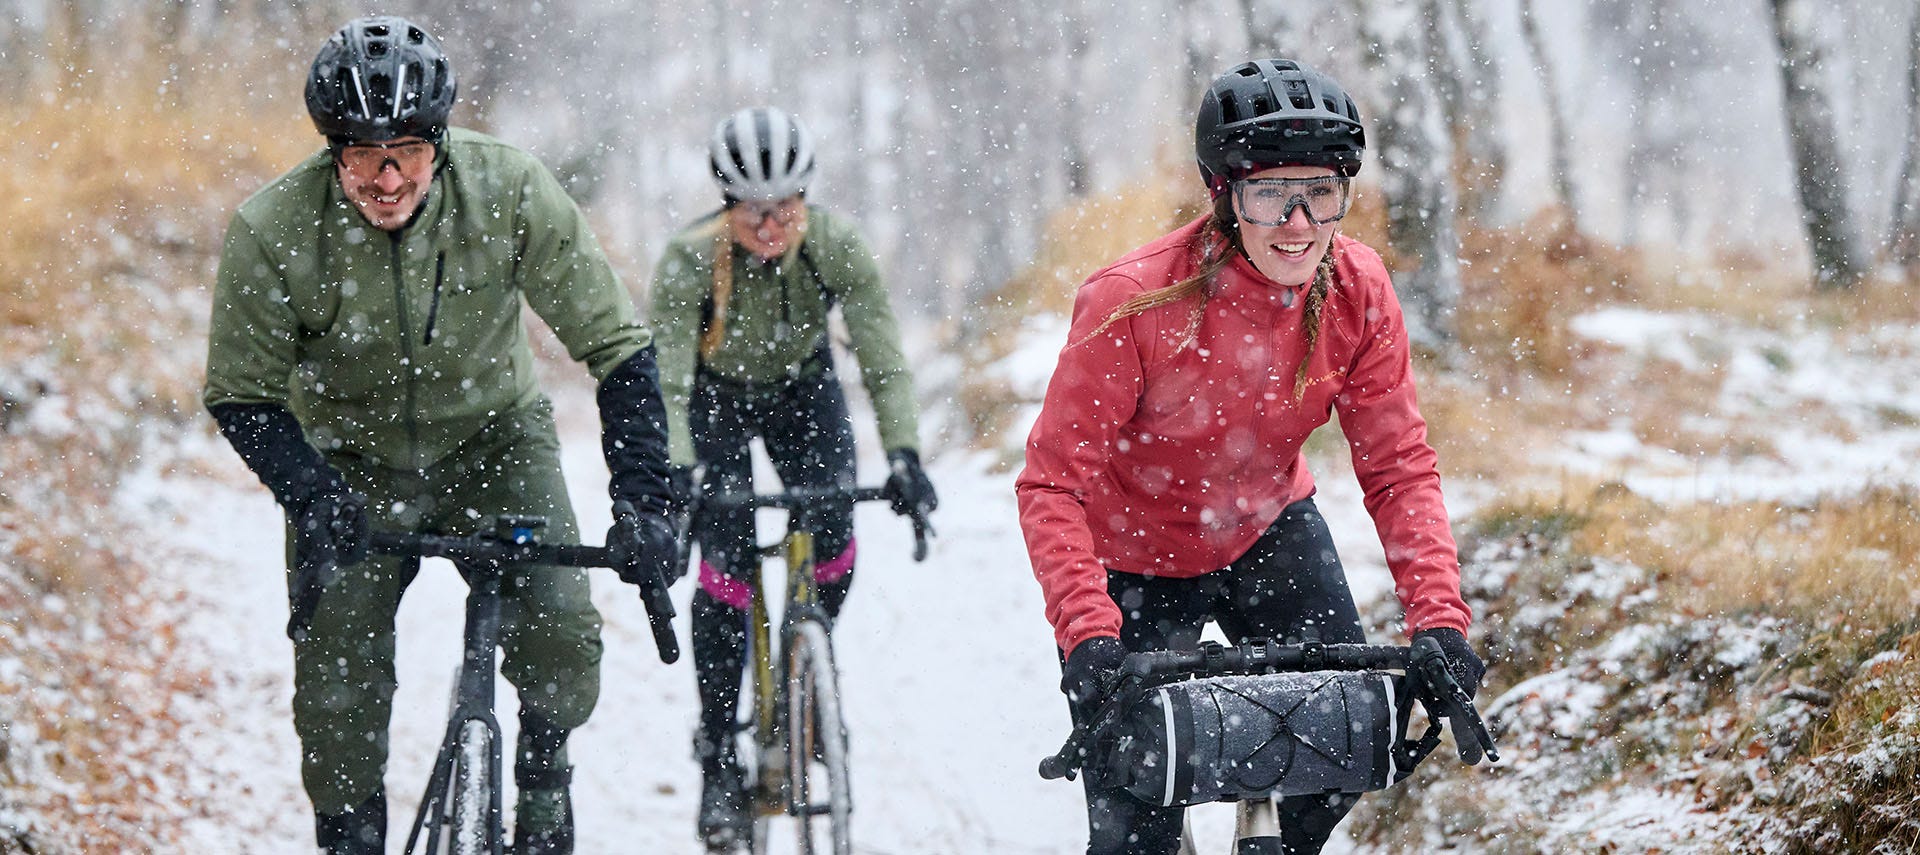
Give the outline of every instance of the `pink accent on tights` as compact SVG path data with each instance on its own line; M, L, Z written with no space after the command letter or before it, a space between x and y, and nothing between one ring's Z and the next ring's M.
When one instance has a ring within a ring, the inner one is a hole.
M718 601L735 609L744 611L750 608L752 599L752 590L749 584L726 575L711 564L703 560L700 564L699 584L701 588Z
M822 584L833 583L847 576L853 569L856 547L856 542L850 538L849 544L842 553L829 561L816 563L814 572L815 582Z

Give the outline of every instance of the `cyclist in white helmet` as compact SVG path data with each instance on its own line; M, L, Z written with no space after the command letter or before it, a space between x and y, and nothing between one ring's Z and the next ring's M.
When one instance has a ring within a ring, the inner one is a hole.
M934 509L938 499L919 462L916 405L896 323L872 254L851 224L805 201L815 169L813 138L804 126L784 110L764 107L740 110L718 123L709 141L710 162L724 205L675 235L656 268L651 306L676 493L690 496L694 465L702 466L705 493L740 493L752 490L750 441L758 436L780 480L789 486L851 485L855 472L852 421L838 380L828 336L828 311L839 306L889 461L896 513ZM698 831L711 852L745 846L750 824L732 737L742 677L755 536L751 511L703 513L693 532L702 546L698 589L693 599L693 650L702 709L694 747L704 775ZM816 577L828 614L837 616L851 583L855 551L851 501L834 504L818 516Z

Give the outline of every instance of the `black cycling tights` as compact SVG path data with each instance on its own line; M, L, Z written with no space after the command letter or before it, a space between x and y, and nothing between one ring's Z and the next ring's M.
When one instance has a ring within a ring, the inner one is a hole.
M1224 569L1187 579L1159 578L1109 570L1108 591L1122 612L1121 640L1129 651L1197 648L1204 623L1213 620L1234 643L1255 638L1286 642L1312 639L1327 643L1365 643L1365 634L1327 525L1310 498L1291 504L1245 554ZM1178 851L1184 808L1148 806L1119 789L1094 789L1088 782L1089 855L1170 855ZM1356 800L1351 795L1288 797L1278 804L1284 851L1290 855L1317 853Z
M697 457L706 468L702 490L709 493L750 493L754 481L750 442L758 436L779 479L788 486L851 486L856 473L851 418L829 357L816 376L768 387L744 388L701 374L690 404L690 424ZM757 570L755 516L747 510L704 513L698 536L702 551L701 588L694 596L692 642L701 706L701 732L696 735L696 754L703 759L715 759L731 733L741 685L746 641L745 581ZM852 580L852 501L823 503L813 509L816 557L831 578L820 583L821 601L831 617L838 614Z

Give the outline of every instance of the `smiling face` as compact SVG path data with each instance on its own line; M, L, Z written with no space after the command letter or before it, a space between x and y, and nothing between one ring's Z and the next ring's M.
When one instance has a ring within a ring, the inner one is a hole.
M391 232L404 228L424 201L434 173L435 146L416 136L389 141L351 144L339 149L335 156L337 178L346 197L370 224L381 230Z
M1276 283L1286 286L1298 286L1310 283L1320 260L1325 254L1337 228L1337 222L1315 224L1309 217L1305 206L1292 207L1278 225L1266 226L1251 222L1244 215L1238 216L1240 236L1248 258L1261 273ZM1250 175L1248 179L1299 179L1332 176L1336 172L1327 166L1276 166ZM1236 214L1240 205L1236 195Z
M739 201L728 208L728 221L734 240L762 261L773 261L783 256L792 244L804 236L807 225L807 214L803 197L796 195L772 202L754 201Z

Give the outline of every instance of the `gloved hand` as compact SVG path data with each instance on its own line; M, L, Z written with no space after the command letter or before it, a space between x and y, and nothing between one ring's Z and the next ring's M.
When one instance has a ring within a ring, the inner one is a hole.
M1060 688L1084 717L1093 713L1092 704L1100 699L1107 688L1112 685L1128 652L1120 640L1111 636L1098 636L1082 640L1067 656Z
M369 537L370 525L365 511L366 499L364 495L338 487L320 492L312 496L294 519L295 547L296 555L302 564L346 566L359 563L366 557Z
M1434 638L1448 659L1448 671L1471 698L1476 695L1485 671L1485 665L1475 653L1462 633L1450 627L1436 627L1417 631L1413 637L1416 641L1423 637Z
M899 448L888 452L888 457L890 473L885 486L890 496L891 508L898 515L912 514L916 508L923 513L929 513L938 507L937 495L921 464L917 451L910 448Z
M644 586L650 582L652 574L658 571L669 587L685 573L685 566L679 566L676 532L665 514L638 511L625 501L614 502L614 522L607 535L606 542L614 570L625 583Z

